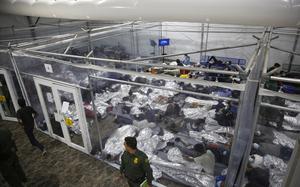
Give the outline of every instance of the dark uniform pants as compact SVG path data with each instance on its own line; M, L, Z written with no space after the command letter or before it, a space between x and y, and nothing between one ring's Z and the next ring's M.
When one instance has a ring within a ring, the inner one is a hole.
M145 179L136 180L134 181L127 179L129 186L130 187L140 187L140 185L144 180Z
M22 182L26 182L26 177L24 172L22 168L19 163L19 161L16 155L14 155L8 160L10 161L1 161L0 166L0 170L4 179L5 179L8 184L12 187L23 187Z
M24 129L27 136L28 136L29 140L30 141L32 145L37 147L42 151L44 150L44 146L37 141L33 133L33 128L28 128L30 129Z

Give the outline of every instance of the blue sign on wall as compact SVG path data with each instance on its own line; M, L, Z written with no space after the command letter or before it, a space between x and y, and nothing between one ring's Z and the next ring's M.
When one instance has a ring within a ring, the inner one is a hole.
M159 39L159 46L168 46L170 43L170 39Z

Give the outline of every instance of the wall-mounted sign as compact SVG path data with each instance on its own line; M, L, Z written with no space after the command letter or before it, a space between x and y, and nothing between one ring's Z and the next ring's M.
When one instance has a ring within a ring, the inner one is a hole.
M46 72L51 73L53 73L52 65L50 64L44 64Z
M47 101L50 103L54 103L54 101L53 96L51 92L47 92L46 94L47 98Z
M61 111L62 113L66 113L68 111L69 107L69 102L65 102L65 100L62 105Z

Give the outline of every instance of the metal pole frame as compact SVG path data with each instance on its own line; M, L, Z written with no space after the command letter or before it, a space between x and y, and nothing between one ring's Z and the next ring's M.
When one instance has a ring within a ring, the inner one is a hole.
M95 76L91 71L90 73L90 77L100 79L117 82L133 85L135 85L149 87L160 89L182 93L188 94L197 95L214 99L221 100L227 100L235 102L239 102L239 100L237 99L230 98L217 96L206 94L193 92L189 91L172 89L145 84L133 82L119 80L108 78ZM287 111L296 112L300 113L300 110L292 108L284 107L263 102L261 105L262 106L278 109ZM90 86L88 87L84 87L74 84L66 83L61 81L55 80L56 82L60 82L64 84L67 84L74 87L86 90L90 90ZM28 73L25 73L21 72L21 74L48 80L53 81L53 79L41 76ZM9 70L10 71L14 71L14 69L11 69L6 67L0 66L0 68ZM287 97L289 96L286 97L290 99L292 98ZM299 100L300 102L300 98L299 96ZM264 94L259 94L262 95Z
M130 34L130 43L131 51L131 55L133 55L135 59L137 56L136 55L135 48L134 45L135 47L134 42L135 44L134 39L135 41L134 36L134 31L133 27L134 29L133 24L132 22L129 32Z
M134 33L135 43L135 51L136 49L135 53L136 51L136 56L140 57L138 56L140 56L139 45L139 37L138 32L136 32ZM134 29L134 26L133 27Z
M274 49L284 52L289 53L295 55L300 56L300 53L293 52L288 50L283 49L273 46L270 47L273 49Z
M216 31L210 30L209 33L221 34L228 33L232 33L237 34L241 33L242 35L242 33L247 34L258 34L262 32L263 31ZM193 33L199 33L199 30L165 30L165 32L176 32L180 33L178 32ZM157 29L150 29L152 30L148 30L151 31L160 31ZM138 29L134 29L137 30L143 30L139 28L136 28ZM204 31L204 33L206 33L209 31Z
M300 28L298 28L297 32L297 36L296 34L295 39L292 51L294 52L290 54L290 59L288 68L288 72L292 71L291 70L294 59L294 54L297 48L299 36L300 34Z
M209 23L207 23L207 27L206 38L205 46L205 50L207 50L208 42L209 26ZM208 51L205 51L204 54L205 58L206 56L206 52Z
M71 62L53 58L46 57L44 56L32 55L24 53L18 51L12 53L18 53L18 55L25 55L31 58L36 58L55 62L71 66L79 68L93 70L97 71L110 72L118 73L122 74L126 74L134 76L146 77L149 78L162 79L181 82L194 84L206 86L213 86L225 88L242 91L244 88L244 84L235 84L229 83L215 82L202 80L192 79L184 79L176 77L166 75L154 74L148 74L139 72L131 71L120 69L115 69L107 67L98 66L90 64L75 64Z
M285 35L289 35L298 36L300 35L300 33L294 33L280 32L273 32L273 34Z
M261 96L259 96L259 92L260 84L264 67L267 60L266 56L269 54L270 38L271 28L268 28L264 33L262 38L260 42L260 48L258 53L255 59L256 62L251 70L246 83L245 87L245 91L242 93L238 113L238 119L237 117L233 143L231 149L231 151L225 186L230 187L238 187L242 186L243 181L251 149L251 145L253 140L254 133L261 100Z
M296 84L300 84L300 79L288 78L284 77L270 76L271 81L272 80L284 82L292 83Z
M103 150L103 146L101 132L99 128L99 123L97 115L97 109L95 104L95 100L93 88L91 81L91 77L89 76L88 75L88 80L89 86L92 102L93 110L95 114L94 121L95 119L95 123L93 124L95 124L97 128L96 128L98 132L97 131L98 137L98 138L100 146L101 151Z
M127 64L137 65L149 67L160 67L172 69L183 68L180 66L175 66L159 64L149 63L145 63L137 61L131 61L119 60L100 58L90 57L73 55L56 53L40 51L37 51L25 49L20 49L20 50L34 55L36 54L48 56L54 56L67 57L81 59L89 60L102 61L118 63L122 63ZM228 71L224 70L216 70L204 68L194 67L184 67L184 69L195 71L207 72L224 74L233 75L239 75L239 72ZM211 51L216 49L210 49L206 51ZM167 55L161 55L164 56L169 56Z
M261 106L273 108L286 111L295 112L300 113L300 109L292 108L285 107L271 104L269 103L261 102L260 104Z
M246 67L245 71L248 75L251 69L252 69L254 64L255 64L255 59L257 56L260 49L260 39L259 39L256 47L253 54L250 59L249 62Z
M283 98L289 100L300 102L300 95L298 94L290 94L278 92L273 91L262 88L260 88L259 93L259 95L263 96L272 97L278 97Z
M75 34L74 38L71 40L69 44L65 50L63 54L67 54L67 53L71 47L73 43L73 42L77 37L79 35Z
M203 45L204 35L204 23L202 23L201 26L201 38L200 47L200 51L204 50L203 49ZM203 54L203 52L200 52L200 56L199 63L201 62Z
M211 26L210 27L210 28L225 29L250 29L248 30L254 29L259 30L257 29L263 30L259 33L262 33L265 27L259 26L221 26L213 25ZM173 24L169 24L166 26L177 27L192 28L199 28L199 26L197 25L192 25L186 26L188 25ZM219 24L217 25L221 25L223 24ZM293 30L292 30L290 31L295 31Z

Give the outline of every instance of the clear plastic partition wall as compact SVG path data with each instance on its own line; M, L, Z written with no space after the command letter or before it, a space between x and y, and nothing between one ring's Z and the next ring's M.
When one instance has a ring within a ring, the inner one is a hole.
M299 114L292 109L298 110L299 85L284 83L274 90L272 80L265 88L274 91L269 94L262 92L258 85L260 81L271 80L269 75L261 75L263 62L267 61L269 48L268 43L275 39L268 35L272 32L265 32L262 39L257 41L257 36L251 37L250 33L260 33L260 27L247 30L239 30L241 34L240 41L247 37L247 42L239 46L239 42L233 41L234 47L239 49L232 53L224 50L220 53L213 50L209 53L200 55L197 51L191 56L203 68L191 67L187 71L182 67L162 65L162 62L172 62L174 57L182 58L183 54L171 55L169 59L161 57L147 58L162 54L161 48L157 46L158 39L165 36L161 33L162 25L151 24L137 25L130 23L124 23L108 29L92 30L76 36L70 36L67 40L57 41L30 49L38 52L14 49L13 55L19 70L22 74L27 92L31 94L31 88L33 84L32 76L55 80L75 86L88 87L92 90L81 89L82 103L87 121L89 136L92 143L92 154L112 163L118 163L123 149L124 136L137 136L139 148L147 153L153 168L155 179L164 184L173 186L172 181L190 186L213 186L224 181L227 176L233 183L236 176L245 174L240 172L240 167L260 168L253 173L262 172L263 180L275 186L282 183L283 177L286 171L286 165L290 158L298 128ZM217 30L211 39L199 36L202 41L193 43L195 51L206 48L209 41L214 47L224 47L220 43L228 41L217 42L219 36ZM251 134L255 124L255 112L260 106L253 144ZM254 146L250 154L249 163L247 151L242 151L250 146ZM204 162L199 158L204 151L208 159ZM247 172L245 184L253 179ZM244 145L235 147L234 138L241 140L236 142ZM181 78L183 72L189 72L191 76ZM173 40L182 45L187 45L178 38ZM135 63L140 57L149 59ZM229 163L235 156L240 160ZM288 78L295 75L281 75L279 76ZM253 166L258 159L261 165ZM238 111L244 116L239 119ZM47 53L49 49L57 54ZM251 47L246 50L240 50L245 47ZM47 94L47 87L42 92ZM43 117L38 124L43 124ZM277 166L282 169L273 170ZM253 51L253 56L247 53ZM247 117L252 116L247 123ZM195 48L196 44L203 45ZM229 167L229 174L225 169ZM38 108L38 103L33 103ZM276 58L271 55L270 59ZM250 72L251 77L247 80ZM239 103L240 94L242 99ZM235 125L236 120L240 123ZM212 54L217 55L212 58Z
M22 78L27 91L30 90L30 95L29 100L31 105L38 114L36 118L35 119L36 123L36 127L40 130L44 132L48 133L48 129L43 112L42 111L42 106L39 99L38 95L33 78L34 77L24 74L22 74ZM48 110L50 111L54 111L54 108L49 107ZM45 94L47 94L46 91Z
M283 186L285 177L286 177L288 169L288 164L291 158L296 142L299 137L300 128L299 123L300 118L299 110L300 102L286 99L273 96L275 97L263 97L262 100L266 103L284 107L290 107L290 111L263 106L260 107L256 128L253 141L246 172L245 175L249 185L254 185L262 184L266 186L278 187Z
M13 69L13 67L11 63L10 57L8 51L8 49L0 49L0 66L4 68L8 68Z
M234 129L238 106L239 91L216 87L159 79L134 76L123 74L100 72L90 77L90 82L93 90L94 104L96 110L99 132L99 136L93 136L96 138L101 138L102 148L101 157L107 161L119 164L121 155L124 150L124 138L127 136L133 136L137 138L138 144L138 148L146 153L149 158L155 179L165 185L174 185L173 181L183 185L194 186L214 186L215 182L215 176L225 175L230 155L231 142L234 135ZM200 159L203 154L208 158L205 163ZM226 101L219 98L226 97Z
M33 56L22 56L16 55L14 57L16 61L18 68L20 72L30 74L34 76L40 76L40 77L53 79L59 81L61 81L72 84L77 85L87 86L88 84L88 77L90 70L86 69L78 68L70 65L64 63L58 63L61 61L54 60L50 58L37 57Z

